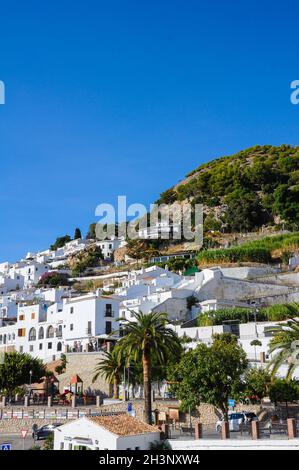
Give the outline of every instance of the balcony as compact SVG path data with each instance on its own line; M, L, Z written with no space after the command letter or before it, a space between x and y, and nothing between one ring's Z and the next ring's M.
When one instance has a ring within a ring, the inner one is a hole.
M110 309L106 309L104 315L106 317L114 317L114 310Z

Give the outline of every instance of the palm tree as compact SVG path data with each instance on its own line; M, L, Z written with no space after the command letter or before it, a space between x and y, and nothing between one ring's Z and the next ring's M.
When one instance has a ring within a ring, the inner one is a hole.
M262 342L260 340L256 339L253 340L249 343L251 344L249 345L254 346L255 356L255 361L257 360L256 349L257 346L260 346L258 347L262 346Z
M99 376L103 377L110 383L108 384L113 384L113 398L118 399L119 397L119 387L121 372L123 365L121 356L118 354L117 347L115 347L112 352L106 352L103 358L101 358L97 366L94 370L95 374L92 380L93 384L97 380Z
M142 363L144 388L145 412L145 421L150 425L152 421L151 410L152 412L151 393L151 379L152 359L154 355L157 359L158 363L162 365L167 363L167 359L171 356L180 357L181 351L181 344L177 335L171 328L167 327L168 319L167 314L158 312L145 314L141 312L132 312L132 320L122 320L122 326L125 336L122 337L118 344L118 354L126 357L126 362Z
M288 364L288 368L286 376L286 379L290 379L299 363L299 351L298 347L299 341L299 321L295 319L290 319L287 323L278 325L272 329L273 337L270 343L269 348L270 355L271 353L276 352L269 365L273 376L275 375L281 365L283 365L286 361Z

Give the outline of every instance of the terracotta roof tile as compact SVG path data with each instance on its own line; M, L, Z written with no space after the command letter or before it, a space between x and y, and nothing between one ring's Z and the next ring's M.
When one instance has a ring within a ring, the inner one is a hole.
M99 416L94 416L88 417L88 419L106 429L116 435L121 436L125 436L142 434L149 433L156 433L161 431L157 427L149 425L131 416L122 414L123 415Z

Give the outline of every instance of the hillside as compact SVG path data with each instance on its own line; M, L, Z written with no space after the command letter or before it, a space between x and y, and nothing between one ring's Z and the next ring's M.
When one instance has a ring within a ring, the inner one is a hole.
M200 166L186 176L186 179L161 194L158 203L168 203L189 201L193 204L201 202L204 206L204 222L206 230L225 230L225 232L252 231L264 225L287 228L293 230L299 228L299 147L284 145L277 147L266 145L253 147L233 155L216 159Z

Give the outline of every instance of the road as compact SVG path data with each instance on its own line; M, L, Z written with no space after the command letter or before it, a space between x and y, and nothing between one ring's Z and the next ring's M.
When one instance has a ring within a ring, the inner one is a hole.
M0 433L0 450L1 448L1 444L6 443L12 444L11 445L12 449L10 450L27 450L31 448L34 444L34 440L32 439L31 434L28 434L26 438L25 437L24 443L20 434L6 434ZM40 446L45 441L39 441L37 444Z

